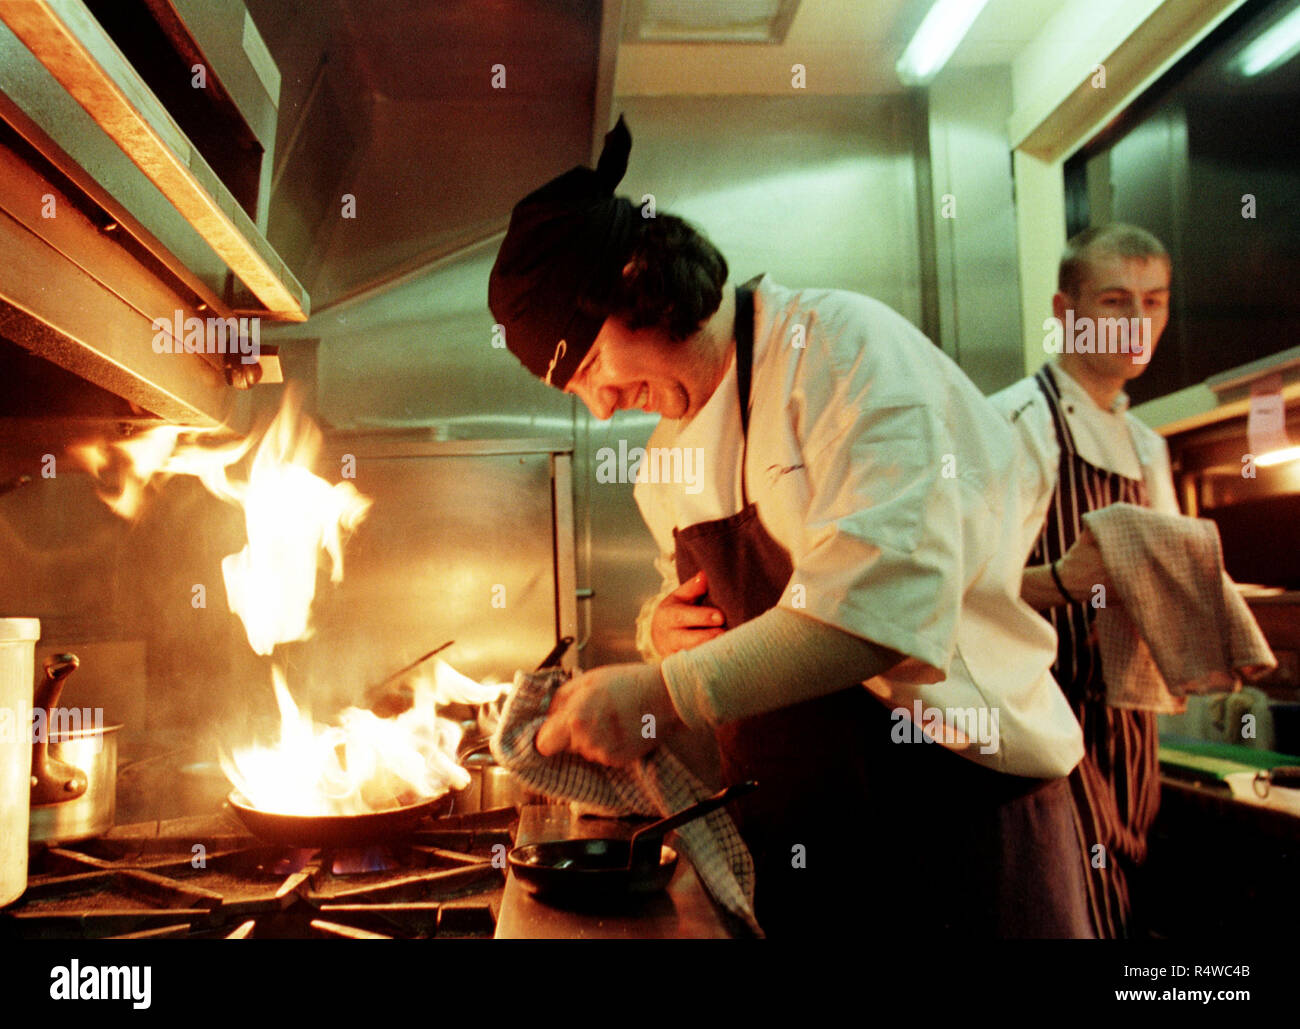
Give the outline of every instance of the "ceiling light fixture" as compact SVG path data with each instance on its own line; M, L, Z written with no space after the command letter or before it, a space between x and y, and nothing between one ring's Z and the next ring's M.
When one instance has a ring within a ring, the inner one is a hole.
M1266 467L1300 459L1300 446L1291 446L1256 456L1255 463L1257 467Z
M782 43L799 6L799 0L664 0L624 0L623 39L628 43Z
M901 81L908 86L926 85L938 75L989 0L937 0L927 14L896 64L896 71Z
M1284 64L1300 52L1300 8L1296 8L1275 23L1243 49L1238 60L1238 66L1242 75L1246 77L1253 77L1265 74Z

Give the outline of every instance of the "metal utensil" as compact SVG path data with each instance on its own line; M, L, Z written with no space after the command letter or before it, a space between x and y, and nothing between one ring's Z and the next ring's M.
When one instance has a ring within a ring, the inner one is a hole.
M728 803L757 789L759 784L752 779L725 788L712 796L696 803L671 816L666 817L641 828L632 835L630 842L629 868L643 860L654 864L654 856L659 845L668 832L706 815Z
M31 757L30 739L25 737L27 726L20 724L8 742L0 743L0 909L19 898L28 886L28 842ZM37 618L0 618L0 713L20 712L30 702L35 664L35 648L40 635L40 624Z
M79 659L73 654L60 654L48 657L44 663L45 677L35 693L32 707L44 711L46 729L32 742L31 805L64 803L78 798L85 794L87 787L86 772L60 760L50 753L50 727L54 724L57 705L66 680L79 666Z
M560 661L574 642L574 636L565 636L560 639L537 667L534 674L540 674L548 669L558 667ZM467 735L458 751L458 761L463 763L467 758L486 752L489 748L489 741L485 735L477 734L473 736ZM500 697L491 703L499 717L504 699Z
M458 751L457 760L471 775L471 784L457 794L456 810L464 813L488 810L501 807L518 807L531 802L545 802L545 798L533 792L514 775L494 761L488 753L490 743L485 730L467 734ZM566 636L561 638L537 667L537 674L557 666L574 642L574 637ZM490 705L499 719L503 700L499 698Z
M270 842L302 847L323 846L360 846L399 837L411 831L426 818L446 814L451 808L453 796L449 793L388 810L345 815L297 815L265 811L254 807L238 790L232 790L227 797L227 805L253 834ZM372 685L367 692L373 696L390 683L409 673L431 658L451 646L454 641L447 641Z
M562 659L574 642L574 636L563 636L554 647L537 667L536 672L540 673L550 668L557 667Z
M449 640L391 674L385 678L371 685L367 691L367 695L373 695L389 684L402 676L407 674L425 662L453 645L454 641Z

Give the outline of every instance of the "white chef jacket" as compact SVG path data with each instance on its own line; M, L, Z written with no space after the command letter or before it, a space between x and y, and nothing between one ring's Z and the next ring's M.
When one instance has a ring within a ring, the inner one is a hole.
M779 605L904 654L907 661L864 684L894 708L901 707L960 730L942 740L964 756L1000 771L1042 778L1066 775L1083 756L1082 733L1049 670L1055 658L1055 634L1020 597L1021 575L1030 547L1018 449L1009 426L953 362L896 312L875 300L839 290L786 290L764 276L755 288L754 359L746 482L764 527L790 554L795 569ZM699 477L692 483L638 481L634 495L659 548L665 593L676 586L672 529L735 514L741 509L738 393L734 360L721 384L693 420L660 420L647 448L697 448ZM964 741L961 720L981 711L997 725L998 746L993 750ZM643 641L653 602L642 611Z
M1129 396L1121 390L1108 410L1103 409L1056 361L1050 368L1061 394L1061 407L1079 456L1098 468L1144 482L1152 509L1163 513L1181 514L1174 488L1167 442L1160 435L1129 412ZM1020 444L1030 460L1025 463L1025 501L1030 511L1030 527L1035 538L1042 529L1059 474L1060 447L1051 413L1041 389L1031 375L994 395L989 400L1012 421Z

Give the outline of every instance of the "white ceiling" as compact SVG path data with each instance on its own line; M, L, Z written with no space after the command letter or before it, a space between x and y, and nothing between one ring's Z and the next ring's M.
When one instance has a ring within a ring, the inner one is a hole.
M952 66L978 66L1010 63L1025 45L1035 37L1058 10L1067 4L1062 0L991 0L949 62Z
M893 69L897 58L929 4L924 0L802 0L783 45L727 44L624 44L619 51L615 93L619 95L776 94L790 88L792 65L801 64L806 68L806 90L811 93L878 94L902 91ZM1033 38L1066 0L990 0L949 63L956 67L1007 64ZM696 0L701 8L714 3L725 5L726 0Z

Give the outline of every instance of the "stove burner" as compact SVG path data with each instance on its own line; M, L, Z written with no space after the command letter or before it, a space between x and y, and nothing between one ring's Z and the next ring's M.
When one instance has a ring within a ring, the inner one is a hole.
M331 853L330 867L335 876L368 872L389 871L402 866L387 847L376 846L358 850L352 849L336 851Z
M335 875L345 875L398 870L411 867L413 858L409 847L399 850L387 845L362 848L292 848L285 851L282 857L273 864L269 871L275 874L287 875L309 869L327 868Z
M0 938L104 938L176 936L194 938L402 937L408 938L492 936L504 881L504 857L518 820L514 808L429 821L400 841L361 849L304 849L262 844L225 817L187 819L120 827L104 838L33 854L27 891L17 904L0 914Z

